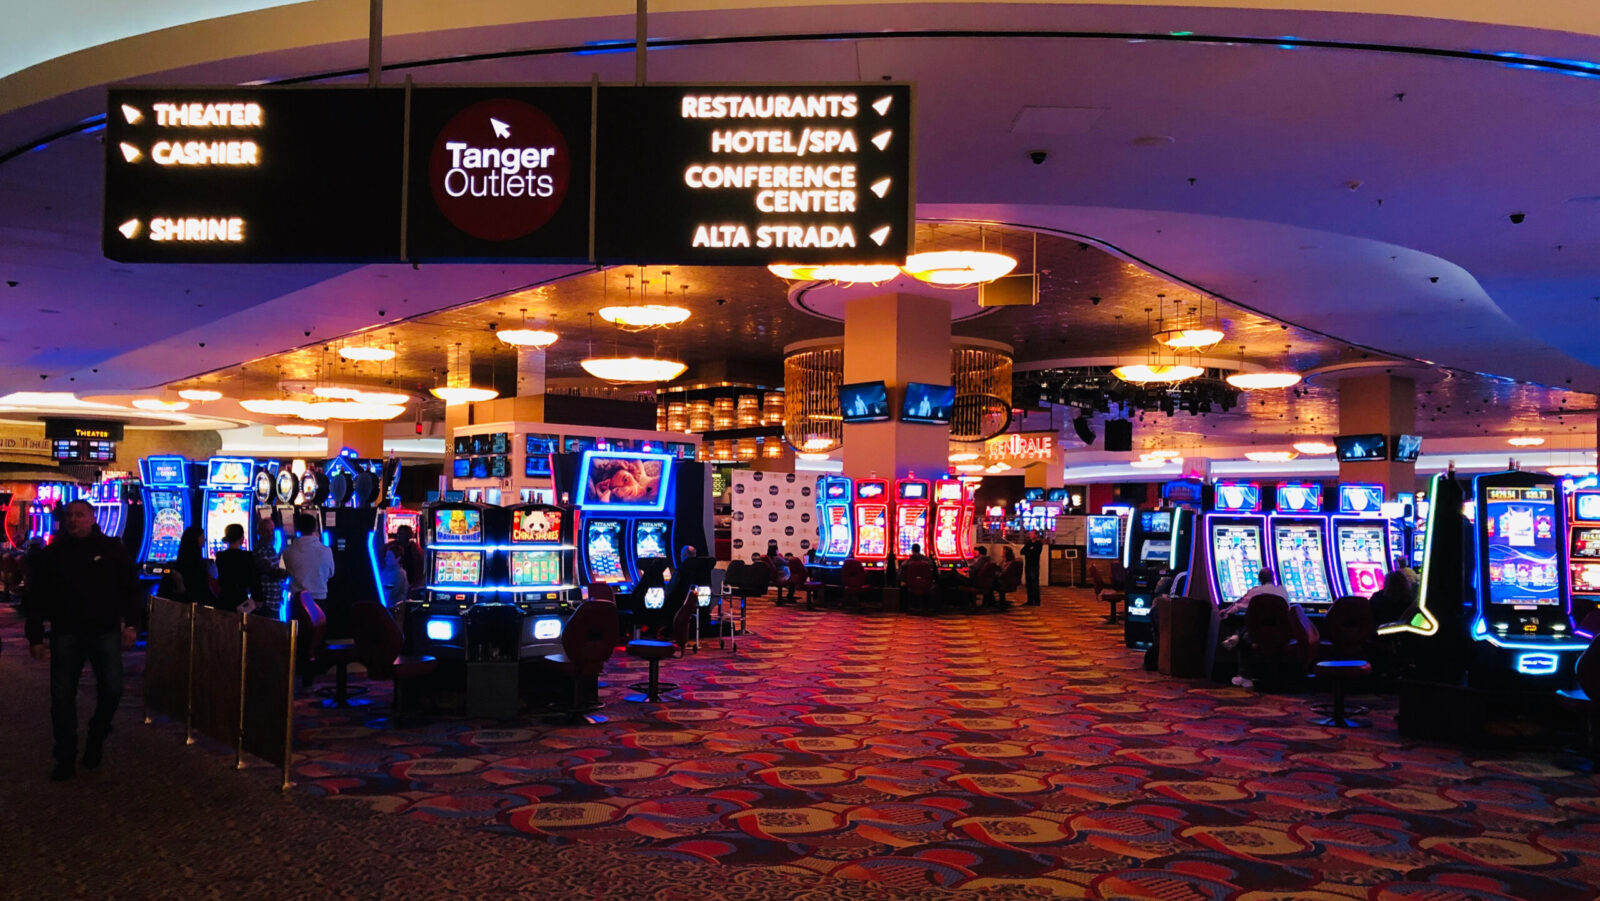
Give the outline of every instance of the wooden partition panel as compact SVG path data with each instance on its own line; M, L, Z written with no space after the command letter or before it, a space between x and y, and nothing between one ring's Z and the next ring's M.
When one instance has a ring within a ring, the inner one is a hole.
M241 614L208 607L195 607L194 612L194 629L191 701L191 722L195 730L236 748L239 741L242 685L241 668L243 657Z
M283 622L258 616L248 616L245 625L245 657L243 749L253 755L287 769L291 753L292 723L292 697L295 674L294 663L297 623Z
M144 679L144 697L146 717L159 714L187 723L189 712L190 666L192 654L193 607L154 595L150 600L148 615L147 644Z

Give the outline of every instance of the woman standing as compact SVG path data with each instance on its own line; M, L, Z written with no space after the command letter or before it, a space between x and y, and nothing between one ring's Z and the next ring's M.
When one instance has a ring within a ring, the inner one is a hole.
M203 530L197 526L190 526L182 533L173 571L178 578L172 588L181 595L178 599L191 604L215 605L215 599L211 589L212 565L205 555L205 540Z

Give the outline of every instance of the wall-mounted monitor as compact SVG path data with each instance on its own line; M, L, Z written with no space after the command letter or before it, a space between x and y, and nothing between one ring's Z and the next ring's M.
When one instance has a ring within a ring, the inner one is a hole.
M453 453L456 455L463 455L470 456L472 452L472 448L473 444L471 436L456 436L453 440Z
M596 438L585 436L565 436L562 440L562 448L564 453L582 453L593 449L596 445Z
M494 433L490 435L490 452L494 454L510 454L510 448L509 435L506 433Z
M886 383L882 381L844 384L839 389L841 414L844 422L851 423L886 421L890 419L890 413Z
M1052 488L1047 490L1046 497L1046 501L1050 503L1057 503L1066 504L1069 500L1069 494L1067 488Z
M1388 440L1386 435L1379 433L1360 435L1341 435L1334 438L1337 460L1342 462L1384 461L1388 459Z
M454 458L452 468L452 475L456 478L471 478L472 461L471 457L460 457Z
M504 478L509 476L510 466L508 457L502 454L489 457L489 473L491 478Z
M1391 459L1396 462L1415 462L1418 457L1422 440L1421 436L1400 434L1394 437Z
M906 386L900 416L902 421L914 423L949 424L955 399L955 387L951 385L935 385L909 381Z
M486 456L476 456L471 458L472 464L472 470L471 477L477 479L489 478L489 458Z
M1045 488L1024 488L1023 500L1031 502L1036 501L1044 501L1046 496Z
M1600 491L1579 491L1574 493L1574 519L1591 522L1600 522Z
M589 451L583 455L579 471L578 501L581 507L658 512L664 509L669 497L673 458L665 454L648 454L637 452L613 452Z
M1122 529L1120 516L1089 515L1086 520L1087 557L1093 559L1111 559L1120 557L1120 548Z

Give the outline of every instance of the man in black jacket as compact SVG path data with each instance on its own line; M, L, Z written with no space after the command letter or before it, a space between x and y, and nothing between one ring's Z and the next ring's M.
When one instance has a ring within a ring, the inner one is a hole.
M95 711L91 717L82 764L90 770L98 766L122 692L122 649L133 646L143 599L131 560L121 542L104 535L97 526L92 505L79 499L65 506L63 526L53 542L42 551L27 580L26 635L34 659L46 659L44 620L51 622L48 656L51 663L51 708L56 766L50 778L59 782L74 775L77 746L77 689L86 660L93 669L97 686Z

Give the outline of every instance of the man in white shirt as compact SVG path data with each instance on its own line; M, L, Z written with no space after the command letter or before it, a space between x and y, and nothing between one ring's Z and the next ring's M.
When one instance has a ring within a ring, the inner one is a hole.
M322 544L318 530L317 516L306 513L297 513L293 519L298 537L282 551L282 565L289 575L291 595L297 595L303 591L310 592L313 599L319 602L327 600L328 580L334 575L334 562L331 549Z
M1274 572L1269 568L1263 567L1258 574L1258 585L1250 589L1235 602L1220 612L1223 617L1238 615L1243 616L1247 611L1251 600L1263 594L1270 594L1282 597L1287 597L1283 589L1277 584Z
M1238 675L1232 678L1233 685L1249 689L1253 688L1254 662L1250 653L1250 638L1242 623L1252 599L1268 594L1286 598L1285 592L1276 582L1275 573L1269 568L1263 567L1258 574L1258 585L1250 589L1235 602L1220 612L1225 621L1230 617L1237 617L1231 626L1225 622L1223 629L1233 628L1233 634L1223 639L1222 646L1227 651L1237 650Z

